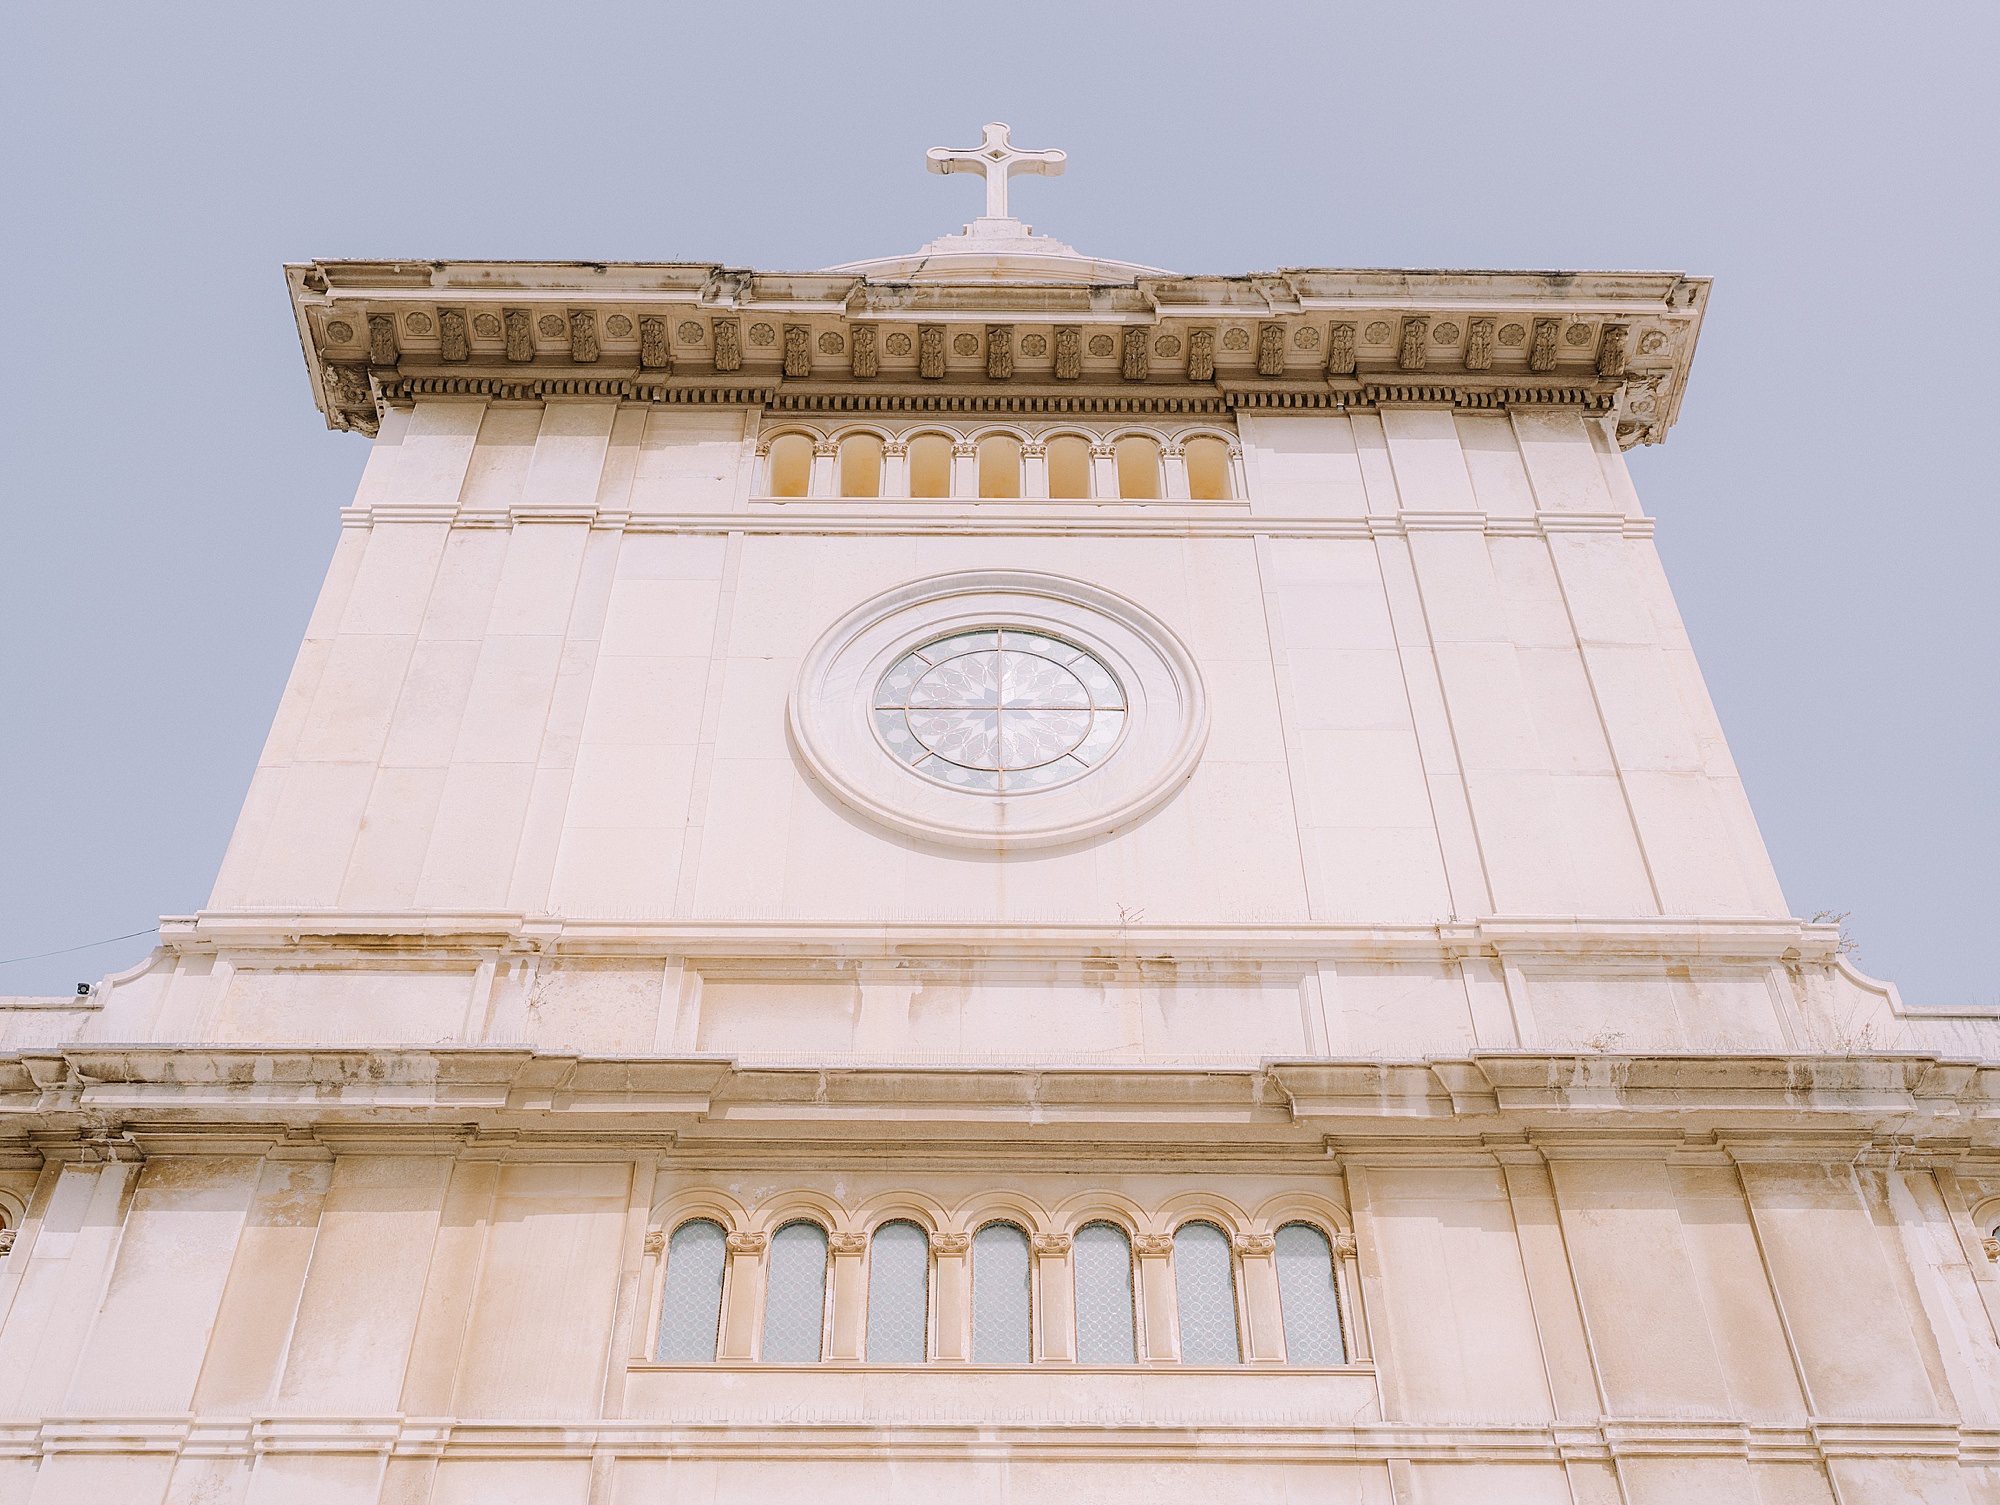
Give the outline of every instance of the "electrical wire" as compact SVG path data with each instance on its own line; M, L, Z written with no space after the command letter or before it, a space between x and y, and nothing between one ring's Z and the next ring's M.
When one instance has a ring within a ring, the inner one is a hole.
M156 925L142 930L82 945L0 960L0 966L63 955L91 949L114 942L154 933L160 927Z

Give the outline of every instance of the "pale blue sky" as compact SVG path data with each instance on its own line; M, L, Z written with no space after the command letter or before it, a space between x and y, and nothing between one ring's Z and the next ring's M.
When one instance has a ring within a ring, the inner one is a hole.
M1988 956L2000 886L1994 397L1983 375L1996 347L1996 6L1070 4L453 5L13 7L4 52L6 384L0 416L0 959L103 939L204 903L365 453L365 440L325 432L311 402L278 265L315 256L708 259L778 270L906 250L977 213L978 182L926 176L921 153L1007 119L1019 144L1068 150L1066 177L1017 183L1016 213L1088 252L1202 273L1299 265L1679 269L1717 279L1687 402L1668 445L1635 453L1632 466L1750 794L1794 911L1849 910L1865 969L1897 980L1912 1003L2000 1002ZM0 969L0 993L62 992L144 955L146 938Z

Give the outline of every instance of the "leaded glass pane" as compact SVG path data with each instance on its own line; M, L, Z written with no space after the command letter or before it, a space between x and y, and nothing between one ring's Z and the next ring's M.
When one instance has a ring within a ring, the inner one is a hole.
M915 1223L899 1221L882 1224L871 1240L867 1348L869 1362L922 1363L927 1356L928 1241L925 1232Z
M1110 670L1089 651L1048 635L1014 628L965 631L920 646L891 666L878 685L872 706L876 731L892 754L921 774L960 788L1006 793L1045 787L1084 775L1114 750L1124 729L1127 707L1124 690Z
M1085 1225L1074 1237L1073 1250L1076 1295L1077 1361L1088 1364L1128 1364L1137 1362L1132 1265L1128 1239L1123 1230L1109 1223L1098 1222Z
M997 1222L980 1229L973 1239L972 1356L974 1363L1005 1364L1029 1363L1031 1359L1029 1245L1027 1236L1016 1226Z
M816 1224L801 1221L783 1225L772 1238L768 1262L766 1299L761 1357L767 1362L817 1362L822 1356L822 1335L828 1248L826 1234Z
M1336 1365L1345 1363L1331 1250L1324 1233L1309 1224L1295 1223L1282 1226L1275 1236L1275 1253L1288 1361L1293 1364Z
M725 1255L725 1233L721 1226L708 1220L687 1221L674 1231L668 1244L656 1358L662 1361L712 1361L716 1358Z
M1192 1364L1234 1364L1240 1362L1231 1250L1227 1236L1212 1224L1194 1222L1183 1225L1174 1235L1174 1263L1182 1362Z

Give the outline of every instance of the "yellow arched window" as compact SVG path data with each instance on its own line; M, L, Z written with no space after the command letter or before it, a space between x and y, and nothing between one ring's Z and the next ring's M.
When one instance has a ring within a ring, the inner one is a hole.
M978 448L978 493L980 497L996 499L1017 498L1021 495L1022 454L1020 442L1009 435L997 434L981 439Z
M839 453L839 490L842 497L872 498L880 496L883 466L883 448L881 440L875 434L851 434L842 441Z
M1189 440L1186 446L1186 462L1190 497L1194 500L1227 500L1232 498L1229 456L1229 448L1225 441L1211 436L1200 436Z
M1115 461L1121 499L1158 499L1162 496L1159 445L1152 439L1141 436L1130 436L1116 442Z
M1087 499L1091 494L1091 457L1089 441L1079 436L1067 435L1050 440L1048 447L1049 494L1052 499Z
M952 494L952 441L944 435L929 434L918 437L909 445L910 495L917 498L945 498Z
M813 443L806 435L788 434L773 440L768 455L768 479L767 494L774 497L804 497L808 495L813 455Z

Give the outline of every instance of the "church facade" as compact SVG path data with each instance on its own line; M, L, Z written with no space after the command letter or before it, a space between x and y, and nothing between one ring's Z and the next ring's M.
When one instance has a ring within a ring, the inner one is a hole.
M1381 1505L1853 1505L2000 1501L2000 1016L1913 1009L1850 964L1836 927L1789 914L1680 622L1623 451L1667 437L1687 382L1710 285L1680 274L1293 270L1197 278L1076 253L1008 214L1008 178L1063 167L991 125L978 149L932 152L932 170L985 175L986 214L915 254L800 275L695 264L311 262L286 269L315 402L373 447L208 908L164 921L154 955L77 999L0 999L0 1499L152 1505L642 1505L646 1502L1265 1499Z

